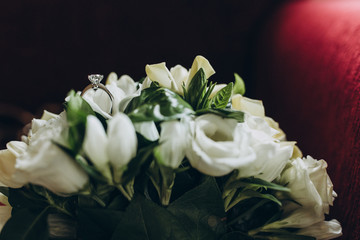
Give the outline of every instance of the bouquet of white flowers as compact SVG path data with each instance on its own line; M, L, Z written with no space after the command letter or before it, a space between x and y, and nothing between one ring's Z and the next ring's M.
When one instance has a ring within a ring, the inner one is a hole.
M3 226L0 239L47 239L51 238L84 239L223 239L331 239L341 235L341 226L337 220L326 221L325 217L336 196L332 183L326 171L327 163L323 160L316 160L309 156L304 159L295 142L286 141L284 133L273 119L265 116L262 102L244 97L245 87L240 77L235 73L235 83L217 85L207 80L216 72L204 57L197 56L189 70L179 65L168 70L164 63L145 66L147 77L136 83L127 74L119 78L114 72L109 75L105 85L100 84L101 75L90 75L91 84L81 93L71 91L65 100L65 110L58 115L45 111L41 119L34 119L28 134L19 141L8 142L6 150L0 151L0 168L1 196L0 217Z

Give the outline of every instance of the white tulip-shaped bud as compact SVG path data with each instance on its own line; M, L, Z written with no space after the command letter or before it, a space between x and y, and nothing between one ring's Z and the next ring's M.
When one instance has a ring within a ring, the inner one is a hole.
M161 132L159 141L160 145L156 149L156 155L160 162L165 166L170 167L174 169L178 168L184 158L187 145L188 137L188 129L184 123L177 121L169 121L161 123Z
M90 115L87 118L86 130L83 144L83 148L85 153L94 165L107 179L111 179L111 174L108 154L107 153L108 138L106 134L105 130L102 124L99 119L94 116Z
M107 150L110 162L116 171L117 170L128 164L131 159L136 156L137 146L137 139L135 130L134 126L131 121L127 115L122 113L117 113L108 123L108 127L107 131L108 137L108 141L109 141Z

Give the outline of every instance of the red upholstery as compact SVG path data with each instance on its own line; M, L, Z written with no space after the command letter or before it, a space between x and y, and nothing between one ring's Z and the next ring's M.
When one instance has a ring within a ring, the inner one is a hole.
M339 195L335 202L335 206L330 210L332 218L336 218L342 223L344 235L342 239L360 239L360 79L360 1L319 1L298 1L285 4L270 20L262 33L258 47L257 60L254 68L258 85L259 97L263 98L269 115L280 121L282 127L288 134L288 140L298 140L298 144L305 154L326 159L329 164L328 171L335 185L335 190Z

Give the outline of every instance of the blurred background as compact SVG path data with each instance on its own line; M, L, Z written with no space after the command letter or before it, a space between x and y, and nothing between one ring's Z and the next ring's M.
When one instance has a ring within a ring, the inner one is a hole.
M119 75L128 74L136 81L145 75L145 65L166 61L169 68L177 64L190 68L195 55L202 55L208 59L217 73L211 80L218 82L233 82L233 73L238 72L246 82L248 96L254 95L252 76L253 47L260 28L281 2L277 0L216 0L148 1L124 1L106 0L102 1L68 0L13 0L15 1L0 1L0 72L1 76L0 101L0 147L4 148L7 141L16 139L20 129L35 116L39 117L44 109L55 112L60 112L65 97L70 89L81 90L88 84L87 75L93 73L99 73L106 75L113 71Z

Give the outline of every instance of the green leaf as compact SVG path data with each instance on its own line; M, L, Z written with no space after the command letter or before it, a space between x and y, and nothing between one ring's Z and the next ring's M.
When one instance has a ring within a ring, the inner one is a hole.
M233 94L239 94L244 95L245 93L245 84L242 78L236 73L234 73L235 80L235 84L233 90Z
M237 214L234 218L228 221L228 226L235 225L245 221L250 223L253 218L260 218L259 220L263 220L261 218L261 215L257 214L256 215L256 211L262 207L270 201L267 199L260 199L262 200L254 199L250 199L241 206L243 207L245 206L242 211ZM248 231L250 229L246 228L244 228ZM256 200L257 202L252 201L252 200ZM250 201L250 205L249 203Z
M267 193L262 193L258 191L244 188L246 189L238 189L235 194L231 194L225 198L226 206L226 211L228 211L238 203L247 199L255 198L266 199L271 201L274 202L280 206L282 206L282 204L274 195ZM232 190L235 191L235 190L236 189Z
M258 178L251 177L249 178L244 178L236 180L233 181L228 184L227 183L226 189L242 188L246 188L256 190L262 188L266 190L270 189L273 190L277 191L290 192L290 189L281 185L280 185L263 180Z
M75 156L75 159L76 161L83 170L90 176L96 180L105 183L109 181L106 177L103 176L95 166L88 164L89 160L88 162L84 157L79 154Z
M100 208L79 208L78 213L78 235L79 239L95 240L102 239L110 239L118 224L122 220L124 213L120 211L113 210Z
M238 231L232 231L234 232L230 232L221 237L221 239L219 240L251 240L255 239L251 237L242 232Z
M198 99L202 101L199 101L196 107L196 109L208 109L210 106L211 101L210 96L212 92L216 85L216 83L213 84L211 81L204 96L200 99Z
M159 89L159 87L153 86L148 88L147 88L141 91L141 92L140 96L138 96L132 99L127 106L124 111L124 113L128 114L146 102L146 99L157 90Z
M10 188L9 189L9 195L8 199L9 203L13 208L13 212L16 211L21 208L27 208L36 210L45 208L48 204L45 198L37 194L33 191L31 189L28 185L24 187L16 189Z
M229 83L226 87L223 88L219 91L216 94L213 98L212 101L212 108L219 109L225 108L227 105L232 95L233 87L233 83Z
M74 152L78 152L82 145L85 133L86 125L86 120L88 115L95 115L95 113L87 102L80 96L76 94L74 90L73 90L68 94L69 100L66 104L66 111L67 119L69 127L69 137L68 142L71 148Z
M207 84L208 82L206 78L204 70L200 68L191 80L187 90L184 93L184 97L187 102L191 105L193 109L197 110L197 106L198 107L200 102L202 102L205 95L207 91Z
M274 196L270 194L265 193L261 193L257 191L251 190L245 190L239 194L239 197L246 198L259 198L266 199L272 201L276 203L280 206L282 206L282 203Z
M257 240L263 239L272 240L290 240L288 239L295 240L316 240L316 238L309 236L300 235L292 234L274 234L272 235L267 235L261 236L263 235L255 236L254 239Z
M243 112L230 109L202 109L196 111L196 115L198 116L206 114L214 114L224 118L232 118L238 121L239 122L244 122L244 114Z
M70 216L74 216L73 212L75 207L74 204L74 197L62 197L55 194L45 188L41 186L35 185L30 185L31 189L37 194L45 198L47 202L47 204L53 208L58 210L58 211L68 215Z
M180 227L177 218L173 216L164 208L159 206L153 202L139 195L137 195L126 210L123 217L118 223L117 227L111 238L113 240L121 239L142 240L172 239L173 240L192 239L186 231Z
M9 189L10 188L6 187L1 186L0 188L0 192L6 196L7 197L9 197Z
M49 207L42 209L32 210L28 208L24 208L18 209L16 212L12 211L12 216L7 222L1 231L0 240L12 240L16 239L27 240L31 240L35 239L40 240L48 240L48 231L47 218L49 210Z
M131 160L128 164L127 168L123 174L122 177L122 184L125 185L128 183L138 175L143 167L147 168L149 165L152 159L153 155L153 150L157 145L159 143L154 143L150 145L139 150L135 158Z
M164 88L160 88L152 87L144 90L141 95L133 100L130 105L126 110L128 113L128 115L133 122L154 121L156 122L163 121L178 119L193 113L192 107L177 94L168 89Z
M220 191L214 178L212 177L205 177L204 181L198 186L184 194L169 205L168 211L172 213L180 223L181 228L185 229L191 237L187 239L216 239L225 233L225 224L224 220L225 214L223 202Z
M158 193L159 197L160 200L163 206L167 206L169 204L172 190L174 183L174 182L176 175L174 169L173 169L162 164L160 155L159 157L157 153L157 148L155 148L154 153L155 161L150 166L148 170L149 172L149 176L155 187Z

